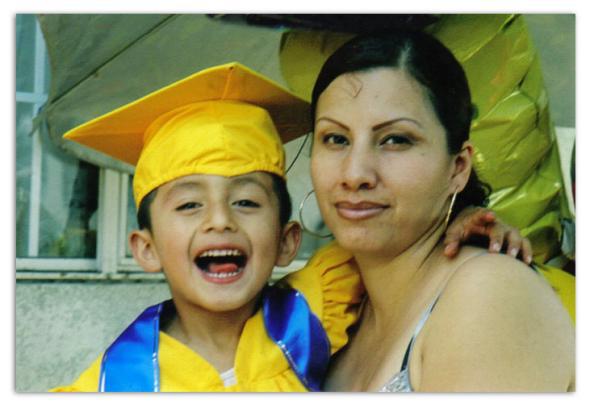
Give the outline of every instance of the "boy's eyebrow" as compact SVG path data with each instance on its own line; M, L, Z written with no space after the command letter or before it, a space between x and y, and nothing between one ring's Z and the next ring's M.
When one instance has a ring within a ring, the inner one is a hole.
M232 185L236 185L255 184L262 188L270 197L271 193L271 190L261 181L257 178L251 175L246 175L242 176L239 176L231 179L231 183Z
M206 187L204 182L196 180L189 180L176 183L167 191L163 198L165 202L170 199L174 193L184 190L187 191L202 190ZM260 180L256 177L251 175L244 175L240 176L232 177L230 182L232 186L238 186L250 184L254 184L258 186L270 197L272 197L272 190Z
M176 191L183 190L192 191L195 189L203 189L203 183L198 181L190 181L184 181L174 184L166 193L163 200L167 201Z

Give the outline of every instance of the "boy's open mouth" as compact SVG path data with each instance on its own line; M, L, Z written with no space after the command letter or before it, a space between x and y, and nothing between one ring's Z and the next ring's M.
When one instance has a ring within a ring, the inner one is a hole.
M243 252L238 249L233 248L229 249L213 249L205 251L198 256L195 261L196 265L203 274L206 280L216 283L230 283L239 279L247 262L247 257Z

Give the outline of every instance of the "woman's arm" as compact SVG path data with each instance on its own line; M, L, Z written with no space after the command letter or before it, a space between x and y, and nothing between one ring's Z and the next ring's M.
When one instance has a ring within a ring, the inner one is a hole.
M414 356L412 365L418 365L419 378L414 386L419 391L496 392L551 392L572 390L574 385L574 332L572 323L566 311L548 284L530 268L506 256L487 254L470 259L458 269L446 288L423 331L419 359Z

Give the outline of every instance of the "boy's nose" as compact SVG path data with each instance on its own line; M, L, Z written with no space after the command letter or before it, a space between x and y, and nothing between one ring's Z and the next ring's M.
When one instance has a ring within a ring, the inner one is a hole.
M205 220L202 226L202 229L207 232L213 231L218 232L227 232L225 231L234 232L237 230L237 225L232 215L231 210L228 206L224 205L217 205L209 209Z

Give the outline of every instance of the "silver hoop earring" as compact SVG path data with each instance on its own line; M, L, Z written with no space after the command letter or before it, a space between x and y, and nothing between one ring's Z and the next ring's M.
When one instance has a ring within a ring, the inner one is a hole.
M299 213L299 219L301 226L304 231L305 232L315 237L323 239L332 237L332 236L331 232L326 235L322 235L318 233L307 228L303 220L303 209L306 202L313 193L314 195L314 191L313 189L309 192L308 192L301 202L299 206L298 215Z
M450 205L446 215L446 218L444 223L445 227L444 229L446 230L448 226L448 223L450 219L452 212L452 211L457 194L457 191L455 191L452 196Z

